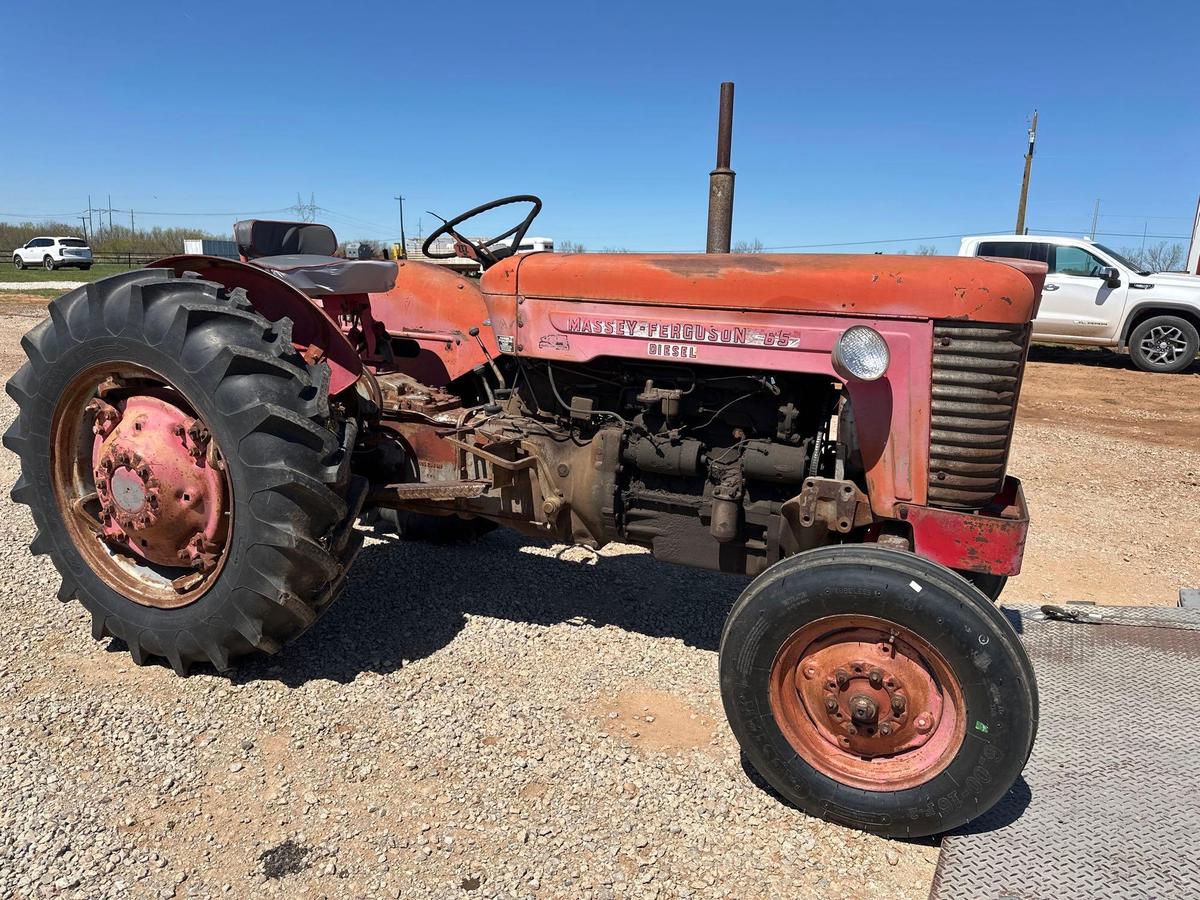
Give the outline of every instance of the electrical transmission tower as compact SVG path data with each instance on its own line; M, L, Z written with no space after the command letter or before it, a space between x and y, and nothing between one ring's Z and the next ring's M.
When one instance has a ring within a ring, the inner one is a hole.
M297 203L291 209L295 211L298 219L303 222L311 222L315 221L318 206L315 202L314 196L311 192L308 203L304 201L298 191L297 196Z

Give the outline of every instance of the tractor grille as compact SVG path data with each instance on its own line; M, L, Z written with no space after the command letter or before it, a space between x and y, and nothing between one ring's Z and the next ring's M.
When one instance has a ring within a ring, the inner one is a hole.
M1001 491L1029 333L1029 326L935 323L933 335L933 364L928 502L938 507L980 508Z

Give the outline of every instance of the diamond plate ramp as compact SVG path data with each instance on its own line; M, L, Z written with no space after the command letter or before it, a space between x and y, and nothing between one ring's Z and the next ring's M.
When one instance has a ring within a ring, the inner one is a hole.
M1037 607L1019 606L1004 610L1019 630L1036 669L1040 698L1040 727L1031 757L1020 780L993 811L944 838L931 892L933 900L1068 900L1072 898L1200 898L1200 609L1069 606L1088 618L1079 623L1045 620Z

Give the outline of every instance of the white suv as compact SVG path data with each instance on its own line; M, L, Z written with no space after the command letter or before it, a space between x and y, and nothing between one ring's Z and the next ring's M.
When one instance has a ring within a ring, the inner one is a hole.
M1025 259L1047 263L1049 269L1038 313L1033 322L1033 339L1040 342L1105 346L1128 350L1135 365L1144 371L1170 373L1185 371L1200 352L1200 275L1146 272L1105 246L1085 239L1028 235L990 235L963 238L958 255Z
M92 253L85 240L75 237L37 237L13 252L13 263L19 270L31 266L41 266L48 270L54 270L61 267L77 267L84 270L90 269L92 265Z

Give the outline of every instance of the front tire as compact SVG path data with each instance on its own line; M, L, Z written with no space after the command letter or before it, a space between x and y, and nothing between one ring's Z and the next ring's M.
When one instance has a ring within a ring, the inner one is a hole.
M357 512L346 495L362 496L348 473L354 422L337 421L330 413L327 365L308 366L292 345L290 319L270 323L252 309L243 291L160 270L139 270L90 283L51 302L49 318L22 340L29 360L7 383L20 412L3 443L21 458L21 473L11 496L29 507L38 530L30 551L49 554L62 577L59 599L78 598L91 613L93 637L120 637L138 665L162 657L181 675L195 662L209 662L219 670L256 649L271 653L309 626L334 598L361 538L350 526Z
M722 636L720 651L721 692L732 730L751 764L778 793L811 815L887 836L914 837L944 832L973 819L996 803L1018 777L1030 753L1037 723L1037 697L1033 669L1011 625L987 599L956 575L919 556L879 548L844 546L806 552L778 562L753 581L732 610Z
M22 258L18 255L14 255L13 259L13 263L17 270L25 270L25 264Z
M1200 350L1200 336L1195 325L1181 317L1165 315L1150 318L1138 324L1129 337L1129 354L1136 366L1143 371L1161 373L1179 373L1190 367Z
M1006 585L1008 576L962 570L958 573L994 602L998 601Z

